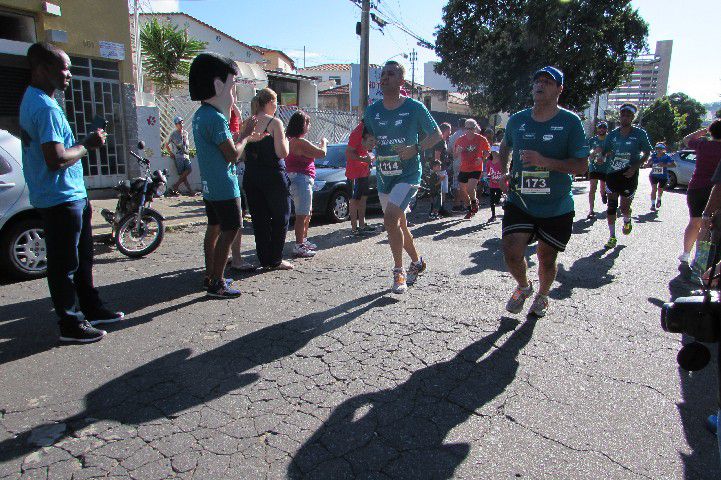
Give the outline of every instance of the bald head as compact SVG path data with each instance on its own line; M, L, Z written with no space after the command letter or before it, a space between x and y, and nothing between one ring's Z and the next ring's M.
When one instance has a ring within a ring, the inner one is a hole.
M68 86L71 77L70 70L70 60L67 54L63 50L48 43L39 42L30 46L27 52L27 58L30 65L31 73L31 83L37 87L50 92L52 89L63 90Z
M36 43L30 46L27 52L27 58L32 72L43 66L52 66L67 57L67 55L63 50L48 43L43 42L39 43Z

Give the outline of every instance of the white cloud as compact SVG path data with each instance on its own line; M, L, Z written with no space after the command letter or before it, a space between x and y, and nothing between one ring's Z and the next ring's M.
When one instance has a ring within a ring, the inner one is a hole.
M176 12L180 11L180 0L150 0L150 6L153 12Z

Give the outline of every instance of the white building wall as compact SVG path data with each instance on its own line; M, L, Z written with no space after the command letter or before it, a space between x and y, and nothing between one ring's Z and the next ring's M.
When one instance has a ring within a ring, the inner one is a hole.
M258 63L264 65L266 61L262 54L243 45L240 41L229 36L218 32L207 26L187 16L178 14L162 14L146 15L140 14L140 21L141 26L155 18L160 22L169 22L183 29L187 30L189 36L207 43L206 51L220 54L232 58L233 60L250 63Z
M314 77L319 77L321 81L329 81L331 77L340 77L340 81L339 85L345 85L350 84L351 80L351 71L349 70L346 71L342 70L318 70L302 69L298 69L297 73L304 75Z

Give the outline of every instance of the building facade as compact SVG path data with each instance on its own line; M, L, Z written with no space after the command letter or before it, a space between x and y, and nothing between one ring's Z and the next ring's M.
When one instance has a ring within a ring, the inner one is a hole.
M625 103L634 103L640 108L645 108L658 98L662 97L667 94L669 76L673 44L673 40L665 40L656 42L655 53L640 56L633 60L634 70L629 80L609 94L608 103L608 109L615 109Z
M71 60L73 77L69 89L58 94L58 101L65 110L74 135L79 139L88 134L95 116L100 116L108 121L108 137L106 146L96 151L91 151L82 161L86 184L90 188L102 188L112 186L137 171L137 165L129 160L128 150L137 143L135 104L127 1L99 2L95 0L58 0L54 3L23 0L0 0L0 69L0 128L19 134L19 104L29 81L29 68L25 56L30 44L40 41L47 41L66 51Z

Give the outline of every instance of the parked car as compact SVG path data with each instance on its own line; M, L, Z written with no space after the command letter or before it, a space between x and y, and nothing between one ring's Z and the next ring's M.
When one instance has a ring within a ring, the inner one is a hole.
M328 145L326 156L315 160L316 170L312 209L314 215L327 216L334 222L346 221L349 217L349 201L351 197L351 192L347 183L345 173L346 160L345 153L347 143ZM372 168L369 179L369 194L367 204L368 208L380 208L376 184L375 168Z
M4 275L8 274L15 279L32 279L44 276L47 270L46 249L41 218L38 212L30 205L28 193L23 174L21 156L21 143L19 139L5 130L0 130L0 271Z
M666 189L672 189L680 185L684 186L688 186L696 165L696 155L694 150L680 150L670 155L677 166L668 168L669 179L667 183Z

